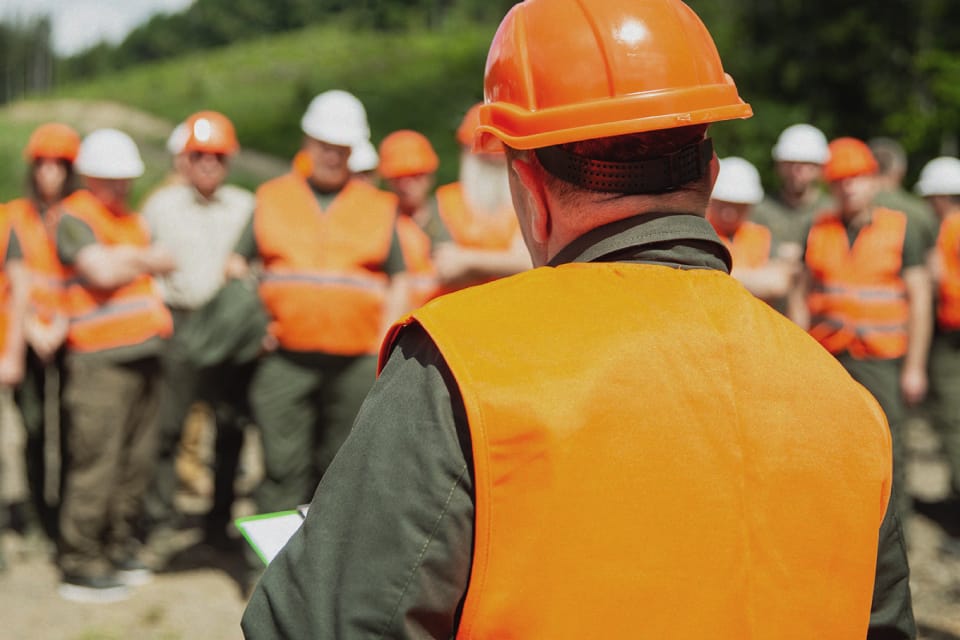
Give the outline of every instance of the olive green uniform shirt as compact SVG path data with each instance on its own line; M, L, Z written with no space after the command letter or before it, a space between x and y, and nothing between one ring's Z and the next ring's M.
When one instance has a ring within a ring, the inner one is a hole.
M820 191L818 197L808 205L794 208L786 204L779 195L775 194L766 196L763 201L756 205L751 214L750 220L770 229L774 244L779 245L786 243L803 244L808 230L816 214L832 206L832 200L828 194Z
M268 568L248 604L241 626L249 640L280 638L450 638L455 634L470 574L473 539L474 497L470 432L458 387L441 354L421 327L412 324L400 334L380 377L369 395L349 437L322 480L303 526ZM650 263L689 269L730 270L730 255L707 222L700 216L647 214L594 229L559 253L551 263L610 261ZM890 511L881 528L873 613L869 638L910 638L915 634L905 552L897 519ZM635 615L643 616L642 602Z

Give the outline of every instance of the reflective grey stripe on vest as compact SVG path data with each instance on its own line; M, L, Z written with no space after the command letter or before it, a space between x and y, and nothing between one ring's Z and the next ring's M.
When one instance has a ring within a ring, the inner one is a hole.
M373 279L357 276L355 277L343 274L302 273L273 273L267 272L262 278L263 283L297 283L317 285L337 285L381 291L385 291L388 286L384 283Z

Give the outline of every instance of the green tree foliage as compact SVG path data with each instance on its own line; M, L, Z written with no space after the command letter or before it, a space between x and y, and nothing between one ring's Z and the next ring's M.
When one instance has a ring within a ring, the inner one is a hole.
M735 126L717 127L718 149L749 157L769 175L769 150L780 131L791 123L806 121L822 128L829 137L849 135L866 139L883 134L900 140L909 153L914 176L923 162L936 154L956 152L960 117L960 33L956 28L960 20L960 4L953 0L893 0L881 3L865 3L858 0L724 0L723 4L707 0L689 0L689 4L702 16L715 37L728 72L735 77L742 95L754 106L755 118Z
M129 34L121 44L112 46L101 44L62 61L62 72L66 79L77 80L142 63L181 55L194 51L216 47L268 34L298 29L308 25L341 18L353 28L387 31L424 28L438 28L451 21L477 24L496 23L515 1L495 0L198 0L181 13L156 16Z
M47 16L25 20L16 20L0 24L0 100L0 104L21 97L30 92L43 91L52 87L54 80L54 56L51 45L51 21Z

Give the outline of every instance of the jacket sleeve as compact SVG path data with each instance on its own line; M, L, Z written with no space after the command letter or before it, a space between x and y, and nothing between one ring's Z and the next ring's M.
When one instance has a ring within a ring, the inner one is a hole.
M439 351L416 324L404 330L381 375L361 409L351 433L320 482L304 524L264 573L245 611L241 625L246 638L448 638L453 635L469 578L473 539L473 499L469 439L462 402Z
M876 574L868 635L868 640L890 640L915 639L917 632L912 608L907 555L901 525L891 496L886 514L880 529Z

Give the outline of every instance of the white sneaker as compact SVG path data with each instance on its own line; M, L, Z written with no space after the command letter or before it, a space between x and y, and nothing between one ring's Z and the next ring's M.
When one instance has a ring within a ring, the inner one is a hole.
M90 603L99 604L118 602L126 600L130 597L131 592L127 585L120 581L117 575L108 574L101 576L91 576L65 575L58 588L59 595L65 600L81 603Z

